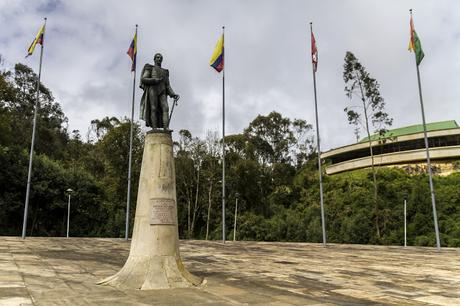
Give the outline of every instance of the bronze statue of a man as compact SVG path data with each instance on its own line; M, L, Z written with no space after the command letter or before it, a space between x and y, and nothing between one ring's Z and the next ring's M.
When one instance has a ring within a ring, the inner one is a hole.
M163 56L158 52L154 57L154 65L149 64L145 64L141 74L140 86L144 91L141 101L140 114L140 118L145 121L147 127L168 129L169 125L169 110L167 96L169 96L176 101L179 99L179 95L174 92L170 85L169 78L169 71L161 67Z

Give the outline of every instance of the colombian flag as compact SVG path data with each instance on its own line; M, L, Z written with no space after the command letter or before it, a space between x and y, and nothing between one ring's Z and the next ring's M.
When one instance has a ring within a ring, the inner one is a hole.
M135 71L136 69L136 65L137 47L137 32L136 32L128 50L127 53L131 59L132 60L132 64L131 71Z
M27 57L32 55L34 51L35 47L37 43L43 45L44 35L45 29L45 25L42 25L37 34L35 38L32 42L28 49L28 54L26 55L26 59Z
M212 66L217 72L221 72L224 68L224 35L222 34L217 43L211 58L210 61L210 66Z

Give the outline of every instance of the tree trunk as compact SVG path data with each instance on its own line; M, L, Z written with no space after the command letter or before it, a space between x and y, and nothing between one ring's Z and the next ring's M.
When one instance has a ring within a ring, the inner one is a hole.
M61 226L61 236L66 236L66 223L67 219L65 214L63 217L63 218Z
M187 238L190 239L191 227L191 200L189 196L187 196L188 209L188 213L187 230Z
M186 188L187 206L187 238L190 239L191 227L191 207L192 195L191 188L193 187L188 188L188 184L186 184Z
M379 217L378 197L377 199L378 194L376 176L375 168L374 163L374 158L372 145L372 141L370 135L369 124L369 120L367 112L367 108L366 106L364 93L361 82L359 77L357 77L359 84L363 104L366 127L366 131L368 136L369 147L371 158L371 165L373 177L374 195L374 212L376 231L377 238L380 238Z
M37 205L35 211L34 210L34 215L30 231L30 236L32 236L34 231L35 225L36 225L39 213L39 204L40 203L36 202ZM38 225L37 227L37 233L38 231Z
M199 192L200 182L200 167L198 167L197 176L197 183L196 188L195 201L193 211L192 221L191 226L191 237L193 234L195 224L196 216L198 209Z
M209 231L210 215L212 200L211 193L212 195L212 180L210 183L208 194L208 205L207 218L206 231L206 235L205 240L208 240Z
M378 192L377 185L375 168L373 151L371 137L370 139L370 134L368 120L366 108L364 110L365 114L366 124L366 130L368 135L369 143L369 147L371 158L371 165L373 178L374 194L374 213L375 219L376 233L378 238L380 238L379 217L378 196Z

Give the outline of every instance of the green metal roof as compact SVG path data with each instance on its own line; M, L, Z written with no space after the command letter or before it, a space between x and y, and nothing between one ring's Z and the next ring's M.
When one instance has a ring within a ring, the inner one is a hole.
M423 127L422 123L417 125L413 125L405 127L394 129L387 131L381 138L378 133L371 135L371 140L377 140L382 138L397 137L405 135L414 134L423 132ZM444 130L449 129L458 128L459 126L455 120L447 120L449 121L444 121L429 123L426 125L427 131L431 131ZM368 142L368 137L364 137L360 142Z

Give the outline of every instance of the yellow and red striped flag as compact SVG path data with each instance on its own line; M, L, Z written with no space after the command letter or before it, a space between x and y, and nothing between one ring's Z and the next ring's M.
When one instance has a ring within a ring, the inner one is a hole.
M28 49L28 54L26 55L26 59L27 57L32 55L34 51L36 44L39 44L43 45L45 29L45 24L43 24L39 30L35 38L32 42Z

